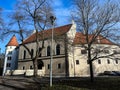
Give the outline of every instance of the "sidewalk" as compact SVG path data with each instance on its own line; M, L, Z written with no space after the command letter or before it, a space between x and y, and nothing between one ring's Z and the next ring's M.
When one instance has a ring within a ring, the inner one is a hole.
M12 76L7 76L3 77L0 77L0 90L35 90L39 88L40 88L40 81L37 79L33 78L19 77L14 76L16 77Z

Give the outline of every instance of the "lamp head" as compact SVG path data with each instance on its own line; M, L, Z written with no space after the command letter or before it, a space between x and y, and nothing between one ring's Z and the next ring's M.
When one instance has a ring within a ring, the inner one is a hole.
M53 26L53 24L56 19L56 17L52 16L50 16L51 23Z

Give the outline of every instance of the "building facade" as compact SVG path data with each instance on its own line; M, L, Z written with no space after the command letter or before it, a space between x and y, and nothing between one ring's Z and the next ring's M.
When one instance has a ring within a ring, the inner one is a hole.
M55 28L54 27L54 32L53 51L53 70L53 76L88 76L89 74L89 65L87 59L87 52L83 47L82 44L83 44L85 44L85 40L81 40L85 37L81 34L82 33L76 32L76 25L73 21L73 24L71 24ZM50 58L51 40L51 29L44 31L44 40L45 38L44 45L44 49L42 49L42 51L38 59L38 69L45 71L44 76L48 76L50 72ZM114 60L112 59L107 58L103 58L96 60L93 62L93 66L94 74L96 75L105 71L120 71L120 62L118 57L120 57L120 56L118 53L115 58L114 56ZM22 46L19 46L18 66L18 70L33 70L33 63L26 49L21 45ZM97 42L98 43L93 44L93 48L97 49L98 50L103 50L101 49L105 50L103 51L98 55L111 54L112 52L116 52L119 53L120 51L119 47L107 39L98 39ZM35 34L33 34L30 36L25 40L24 39L24 44L28 46L30 51L31 49L33 52L33 56L35 56L36 47L36 43L34 42L35 36ZM39 46L41 49L42 41L40 38ZM42 63L39 62L41 59ZM99 38L103 37L101 36L99 36ZM41 33L40 31L39 35ZM81 45L81 41L82 43Z
M76 32L76 24L73 22L74 23L70 24L67 25L54 28L53 52L53 58L52 63L53 61L52 68L53 76L63 76L61 77L67 76L71 77L78 76L88 76L89 74L89 66L87 58L87 51L83 46L83 44L86 45L85 38L85 37L82 33L78 32ZM96 75L105 71L120 71L120 59L119 61L120 55L120 48L109 40L105 38L101 40L102 36L98 36L97 40L96 41L92 46L92 53L93 53L92 57L94 57L94 53L99 51L98 56L111 55L109 54L116 53L116 54L114 58L109 58L103 57L93 61L93 65L94 75ZM19 43L19 48L15 48L18 46L18 44L16 40L14 40L14 43L16 42L16 44L11 43L13 40L12 38L8 44L7 44L6 48L6 52L4 66L4 74L6 70L14 70L16 71L15 74L23 74L33 75L33 62L29 53L26 49L21 43L20 45ZM52 29L37 33L41 36L42 34L43 36L44 37L39 37L39 50L37 51L40 51L43 44L43 39L44 41L44 47L41 52L38 58L38 69L41 73L42 71L42 76L49 76L50 70L50 62L51 56L50 58L51 52L51 37ZM36 34L35 32L23 41L24 45L26 45L32 53L32 56L35 57L36 53L36 44L35 40L36 36L34 35ZM12 58L12 59L9 57L10 55ZM12 55L11 53L12 50ZM11 66L10 64L11 62ZM32 74L31 73L32 70Z
M4 76L7 71L8 70L13 70L17 69L18 65L18 48L19 44L18 43L15 35L13 35L13 36L10 40L6 46L6 47L5 57L3 70L3 74Z

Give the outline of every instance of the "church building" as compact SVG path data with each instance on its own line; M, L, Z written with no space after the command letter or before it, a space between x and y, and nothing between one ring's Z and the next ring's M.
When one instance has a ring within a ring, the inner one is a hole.
M66 75L70 77L75 76L88 76L89 74L89 66L87 58L87 50L83 47L83 43L84 45L86 44L85 37L82 33L78 32L76 32L76 24L73 22L74 23L58 27L55 27L53 33L54 31L53 50L53 58L52 63L53 61L52 68L53 76L66 76ZM22 73L29 74L33 71L33 62L31 59L31 57L26 49L22 44L18 44L14 35L8 44L7 43L6 49L6 53L4 67L4 74L6 70L17 70ZM49 76L50 70L50 62L51 56L50 58L51 52L51 37L52 29L49 29L42 32L39 32L39 36L41 33L44 34L44 38L39 37L39 50L40 48L41 50L43 38L44 40L44 47L42 50L41 54L39 55L38 62L38 73L43 74L40 76ZM120 71L120 60L117 58L120 57L120 54L116 56L114 60L113 60L109 58L101 58L94 61L93 60L93 65L94 75L96 75L105 71ZM100 55L109 54L113 52L120 53L120 48L109 40L105 38L101 40L102 36L98 36L97 40L96 41L92 46L98 50L103 49L103 51ZM36 32L35 32L27 38L25 39L23 43L32 51L33 56L37 55L36 54L36 47L35 36ZM42 64L41 62L42 60Z

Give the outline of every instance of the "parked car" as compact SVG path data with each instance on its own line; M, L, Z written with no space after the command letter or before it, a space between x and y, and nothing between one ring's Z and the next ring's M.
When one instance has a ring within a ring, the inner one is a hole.
M119 76L120 76L120 71L111 71L113 72Z
M104 71L104 75L112 76L116 76L116 73L115 73L111 71Z
M120 71L104 71L103 73L99 73L98 76L120 76Z

